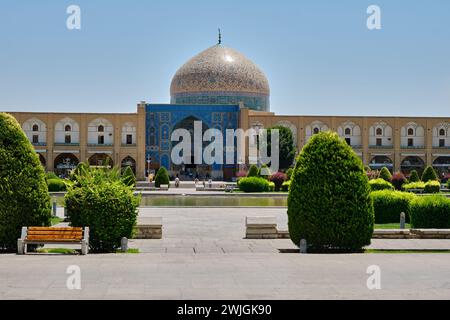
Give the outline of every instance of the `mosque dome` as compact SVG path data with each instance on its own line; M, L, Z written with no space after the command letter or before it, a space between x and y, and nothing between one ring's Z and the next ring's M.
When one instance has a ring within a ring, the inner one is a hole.
M258 66L239 52L233 49L218 44L205 50L189 60L177 71L172 80L170 91L171 95L171 103L182 104L237 104L242 101L244 106L254 110L265 111L269 111L270 105L270 90L268 81L265 75Z

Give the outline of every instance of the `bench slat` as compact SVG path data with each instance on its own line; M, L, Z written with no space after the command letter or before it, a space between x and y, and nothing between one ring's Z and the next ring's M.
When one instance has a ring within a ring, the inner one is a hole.
M29 241L38 240L44 240L42 241L51 240L55 240L60 239L67 240L65 239L81 240L82 238L81 236L63 235L29 235L31 236L27 236L26 240L31 240Z
M82 235L82 232L80 231L54 231L48 230L50 231L31 231L26 234L31 235L69 235Z
M80 243L81 241L81 239L44 239L46 240L38 239L27 239L26 242L29 243L29 242L36 243Z
M80 227L30 227L29 229L28 227L28 232L33 231L49 231L47 230L54 231L81 231L84 229Z

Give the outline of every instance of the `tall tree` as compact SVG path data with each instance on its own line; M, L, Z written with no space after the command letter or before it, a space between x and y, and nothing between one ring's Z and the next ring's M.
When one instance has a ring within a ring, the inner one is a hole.
M271 155L271 131L275 129L279 130L279 169L284 170L288 169L293 163L295 156L296 152L296 148L294 144L293 137L292 133L290 129L282 126L275 126L268 129L267 132L268 155Z

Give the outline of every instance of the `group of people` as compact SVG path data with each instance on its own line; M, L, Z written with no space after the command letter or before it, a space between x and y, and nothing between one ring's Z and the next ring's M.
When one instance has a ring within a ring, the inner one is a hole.
M210 177L208 180L208 188L212 188L212 180ZM194 181L195 185L198 185L200 181L199 180L197 177ZM204 188L206 188L206 179L203 179L202 183Z
M212 179L210 178L208 178L208 182L206 182L206 178L202 180L203 187L207 188L206 187L206 184L208 184L208 188L212 188ZM175 182L175 187L178 188L179 188L180 184L180 180L181 181L178 174L177 174L174 180ZM150 173L148 176L148 180L151 184L153 181L155 176L154 173ZM195 185L197 185L201 182L200 181L197 175L194 181Z

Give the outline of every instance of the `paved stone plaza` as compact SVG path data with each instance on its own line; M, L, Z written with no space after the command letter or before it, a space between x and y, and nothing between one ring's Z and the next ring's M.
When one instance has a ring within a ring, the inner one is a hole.
M450 299L450 254L436 253L324 255L302 255L294 253L279 253L279 249L292 249L296 247L288 240L245 240L245 216L276 215L280 228L286 228L286 209L266 208L141 208L140 216L163 216L163 240L132 240L129 246L140 248L141 254L109 254L81 256L39 255L18 256L14 254L0 255L0 299L222 299ZM450 249L450 240L374 240L372 248L397 249ZM78 265L81 269L81 290L68 290L66 286L68 275L66 271L69 265ZM370 264L381 267L381 290L369 290L365 284L369 276L366 272Z

